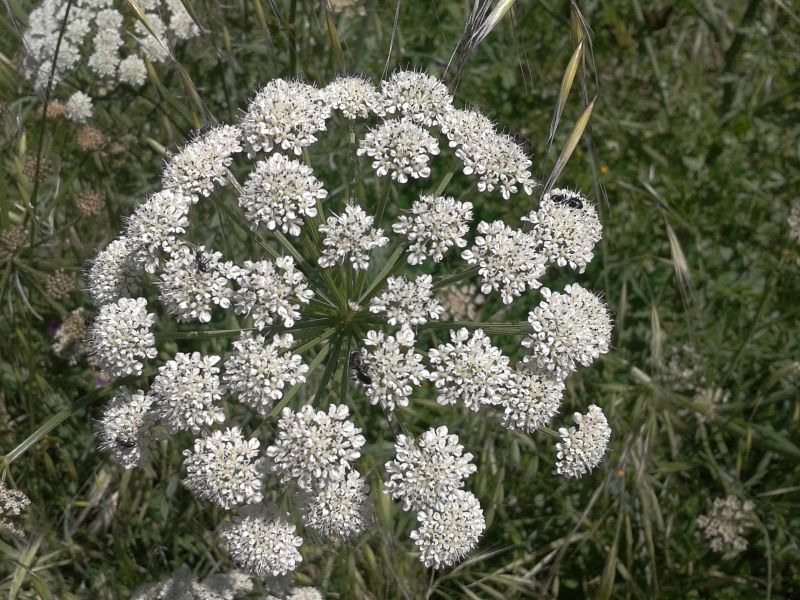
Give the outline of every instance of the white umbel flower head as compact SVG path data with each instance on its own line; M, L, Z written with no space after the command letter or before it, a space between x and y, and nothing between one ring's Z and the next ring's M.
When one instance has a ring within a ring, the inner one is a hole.
M224 422L225 416L220 404L223 392L218 376L219 368L215 366L221 358L215 355L202 356L198 351L191 354L177 353L174 358L159 368L159 372L152 384L151 391L158 399L158 415L172 434L185 429L197 433L203 428Z
M587 414L574 413L573 419L577 427L560 428L558 433L561 439L556 445L556 473L568 478L581 478L598 466L604 457L611 434L611 430L605 416L600 408L595 405L590 405Z
M199 321L206 324L211 320L213 307L218 306L224 309L230 308L233 291L229 284L232 278L238 276L238 270L232 263L220 261L222 254L218 252L208 252L203 245L196 248L181 246L172 253L171 259L166 262L159 282L161 302L170 313L176 316L178 322Z
M466 407L473 411L478 411L482 405L495 405L502 401L512 376L508 357L504 356L500 349L492 345L490 338L479 328L471 336L465 327L457 331L450 331L451 343L444 344L435 349L430 349L428 354L431 365L430 379L434 384L438 393L437 402L441 405L450 405L462 400Z
M319 491L314 493L303 508L303 520L306 526L327 538L346 541L361 535L367 528L371 515L371 508L369 502L368 487L359 473L352 469L344 479L326 482Z
M379 178L389 174L392 180L405 184L410 177L416 179L429 177L431 171L428 163L431 155L439 155L439 148L437 140L423 128L408 120L389 120L367 133L361 142L357 151L358 157L365 154L373 159L372 166Z
M523 149L510 135L490 133L482 137L464 141L461 147L456 150L456 156L462 160L464 174L479 174L478 190L482 192L491 192L497 187L503 198L507 200L521 188L528 195L532 195L535 182L531 176L530 169L532 162Z
M412 71L397 71L389 79L381 82L381 93L379 101L379 115L396 114L416 123L427 127L438 124L443 116L452 109L453 99L446 86L441 80L423 73Z
M122 60L119 65L119 78L121 82L129 85L135 88L141 87L147 80L147 72L145 64L141 58L137 56L131 55Z
M563 381L544 374L540 374L526 368L518 368L514 374L512 382L501 400L505 410L501 420L501 425L506 428L532 434L540 428L548 424L558 412L562 401L565 386Z
M208 197L214 190L216 185L226 185L228 178L228 168L231 164L234 154L243 151L239 141L240 131L238 127L224 125L214 128L187 145L177 154L169 159L163 171L163 184L165 188L188 195Z
M292 327L295 321L301 317L299 302L305 304L309 303L314 294L309 288L302 273L297 269L292 256L281 256L272 261L264 260L256 262L246 261L237 276L238 289L234 295L235 310L237 314L250 316L257 328L262 330L274 324L276 316L286 327Z
M348 119L366 118L370 115L376 105L378 98L377 90L371 81L363 77L351 77L338 77L324 88L323 93L330 107L339 111Z
M365 392L373 406L379 404L385 410L394 411L396 406L407 407L414 386L419 386L429 375L423 363L423 356L414 351L415 337L411 329L402 329L394 336L371 330L362 343L371 349L361 348L361 359L369 380Z
M732 495L725 498L716 498L708 514L697 517L696 521L713 551L718 552L731 551L735 553L744 551L747 547L747 541L744 535L748 529L752 527L755 522L754 509L754 503L749 500L742 501Z
M300 82L276 79L269 82L251 101L241 125L243 145L252 159L258 152L271 152L275 147L285 150L290 150L296 155L300 155L303 148L317 141L315 134L326 129L325 121L330 117L330 109L322 92L315 87Z
M69 119L76 122L83 123L90 119L93 113L93 105L91 97L80 90L71 95L66 104L67 114Z
M237 518L223 529L222 536L224 544L234 563L240 568L251 574L259 577L284 575L297 567L303 559L297 549L303 542L302 538L295 534L295 526L282 517L273 516L255 508L250 513Z
M267 449L266 454L272 461L272 469L281 476L283 483L296 478L299 487L307 492L326 482L342 480L351 467L351 463L361 457L360 449L365 443L365 438L349 419L348 406L331 404L326 412L322 411L317 412L308 404L296 413L287 407L283 409L278 425L279 430L277 439Z
M478 226L479 235L475 239L475 244L471 249L462 251L462 258L469 264L479 266L479 274L482 280L481 290L485 295L495 291L500 292L503 302L508 305L517 297L522 295L526 289L538 289L541 285L540 279L546 270L545 258L539 250L536 240L529 233L513 229L500 221L489 223L482 221Z
M279 154L273 154L264 161L259 161L245 182L243 192L239 198L239 203L254 230L263 223L269 230L278 229L295 237L300 235L303 217L315 217L317 213L316 202L327 198L327 192L308 166Z
M389 479L385 484L384 489L392 498L403 502L403 510L425 510L448 498L455 492L463 488L464 480L476 471L476 466L471 462L473 457L472 453L463 453L464 448L459 442L458 436L450 433L445 425L427 430L417 442L411 437L400 434L395 445L396 458L385 465Z
M193 199L177 191L164 190L153 195L145 202L137 206L136 210L127 220L125 234L132 251L132 260L150 273L155 273L160 264L160 251L169 254L181 245L180 236L186 233L186 229L189 225L188 212Z
M170 14L169 27L177 39L183 40L187 40L200 35L200 29L195 22L185 7L182 0L166 0L167 7Z
M357 270L367 270L369 266L369 254L371 250L387 245L389 239L383 235L383 229L373 229L374 218L366 213L361 207L354 205L347 205L343 214L328 217L326 223L319 226L319 230L324 236L322 253L318 260L319 265L325 268L329 268L348 258L353 268Z
M155 399L140 390L134 393L130 393L124 388L119 388L106 408L102 417L99 422L98 434L101 439L100 448L111 452L117 462L125 469L131 469L140 466L152 439L150 427L152 420L149 411Z
M420 552L420 560L427 567L432 567L437 570L459 562L476 546L486 527L485 519L478 500L472 493L457 489L448 498L443 498L432 507L417 513L419 528L411 532L410 536L415 542Z
M453 197L423 195L413 205L411 210L413 217L401 215L393 227L394 232L407 237L410 243L407 260L410 265L421 265L428 257L435 262L440 262L451 247L464 248L467 243L463 236L468 233L473 214L471 202L458 202Z
M442 133L446 135L449 141L449 146L453 148L463 145L478 144L495 133L493 122L477 110L453 110L444 114L440 120Z
M217 429L209 435L195 440L193 451L188 449L183 452L187 476L186 483L198 497L212 502L225 509L246 504L254 504L262 501L262 460L258 458L259 442L255 437L247 441L239 427L229 427L223 432Z
M533 350L531 355L525 357L525 362L562 380L578 368L578 364L588 366L601 354L608 352L612 329L612 322L606 306L598 296L576 284L566 285L564 293L552 292L546 288L541 289L543 300L529 315L528 319L533 331L521 344Z
M579 193L564 189L553 189L544 196L538 209L522 219L533 224L531 235L540 242L542 251L550 263L554 263L561 267L568 266L582 274L594 256L593 249L602 236L602 227L596 210L589 200Z
M129 240L124 237L120 237L100 251L92 262L87 276L88 282L88 291L94 304L98 307L117 301L122 297L132 295L138 287L138 277L140 270L133 261L131 256L132 252Z
M238 397L239 401L255 409L262 415L269 414L274 402L283 398L284 388L305 382L308 369L301 356L289 351L294 341L291 334L277 335L273 337L272 342L268 344L265 337L245 331L233 345L235 351L226 361L223 379L229 391Z
M123 377L142 374L143 360L156 358L155 337L151 329L156 320L156 314L147 312L147 302L145 298L121 298L116 302L101 306L90 330L90 347L97 356L101 369L113 377Z
M399 325L404 327L420 325L426 323L429 319L438 320L444 310L433 294L433 285L432 276L427 274L417 276L414 280L409 281L403 276L387 278L386 291L372 299L370 303L370 312L377 313L386 313L389 325Z

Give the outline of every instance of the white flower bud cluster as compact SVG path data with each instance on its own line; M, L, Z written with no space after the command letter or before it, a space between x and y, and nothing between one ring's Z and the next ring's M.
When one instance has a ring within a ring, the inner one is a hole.
M393 226L395 233L405 235L411 243L408 249L407 262L412 265L422 264L429 257L436 263L441 262L446 252L452 247L464 248L468 243L463 236L469 232L469 223L472 219L473 207L470 202L458 202L454 198L441 196L437 197L422 195L419 200L414 202L411 210L413 217L402 215Z
M145 202L137 206L133 214L128 218L125 230L125 236L128 240L131 250L131 260L149 273L155 273L160 266L159 251L169 254L180 245L179 238L185 233L189 223L188 214L193 198L173 190L164 190L153 195Z
M226 185L228 178L228 168L232 163L233 155L242 151L240 140L241 131L236 126L222 125L211 130L186 146L177 154L168 160L165 166L162 178L164 187L183 194L208 197L217 185Z
M411 281L402 276L398 277L388 277L386 284L386 291L371 300L369 309L373 313L385 313L387 317L387 323L391 325L399 325L405 327L421 325L425 323L430 319L438 320L444 310L437 300L433 295L433 287L432 276L428 274L423 274Z
M142 374L143 360L156 358L155 335L150 331L157 318L155 314L147 312L147 300L141 297L136 299L121 298L116 302L103 305L95 319L90 331L90 347L98 359L100 367L113 377L123 377Z
M384 410L394 411L397 406L407 407L414 386L419 386L430 375L423 363L423 356L415 352L414 347L415 336L411 329L401 329L395 336L387 335L383 332L370 330L363 342L368 348L361 348L361 359L370 380L366 385L365 392L372 405L380 404Z
M156 399L140 390L130 394L125 388L121 388L115 394L99 422L99 435L102 449L110 450L117 462L126 469L132 469L141 465L153 440L151 414L148 412Z
M253 506L246 514L236 518L223 529L222 536L224 544L234 563L251 574L259 577L284 575L295 569L303 559L297 548L303 544L303 539L295 534L296 526L283 517L270 514Z
M354 205L347 205L344 212L339 215L333 215L327 218L326 224L319 225L319 232L325 236L323 243L324 247L318 261L319 265L325 268L330 268L349 257L349 261L355 270L366 270L369 266L369 254L373 249L381 247L388 243L389 239L383 235L383 230L373 228L374 218L366 213L361 207Z
M382 116L389 114L396 114L410 121L428 127L439 124L443 116L452 110L453 99L444 83L436 78L420 72L408 71L398 71L389 78L381 83L381 89L378 114Z
M421 126L406 120L389 120L367 133L356 152L360 156L365 154L373 159L372 166L379 178L389 174L392 180L402 183L408 182L410 177L414 179L427 178L431 172L429 164L430 157L440 154L437 140Z
M335 110L339 110L347 119L367 118L374 111L378 101L378 92L372 82L362 77L338 77L325 87L323 92L330 107Z
M568 478L580 478L594 469L603 460L611 434L607 420L601 409L595 405L590 405L587 414L574 413L573 419L577 427L559 428L559 434L561 441L556 444L557 455L556 472Z

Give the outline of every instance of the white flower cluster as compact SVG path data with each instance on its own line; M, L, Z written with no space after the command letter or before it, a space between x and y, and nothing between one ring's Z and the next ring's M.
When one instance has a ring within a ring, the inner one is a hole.
M217 185L226 185L228 178L228 168L232 162L234 154L242 151L240 140L241 133L238 127L224 125L212 129L186 146L166 163L162 178L164 187L186 195L200 195L207 198Z
M100 367L113 377L122 377L142 374L143 360L156 358L155 337L151 330L157 318L155 314L147 312L147 300L141 297L134 299L121 297L118 301L103 305L95 318L90 331L90 346L93 353L97 356Z
M78 123L83 123L90 119L93 113L93 102L90 96L81 91L77 91L70 96L65 105L67 113L69 119Z
M369 490L361 475L356 470L350 470L343 479L325 482L309 499L303 510L303 520L305 525L324 537L346 541L363 533L369 524L371 516L371 507L369 501Z
M307 286L303 274L297 269L291 256L282 256L273 261L265 260L256 262L246 261L238 273L236 280L239 288L234 295L234 309L237 314L250 316L258 329L263 329L274 324L276 315L283 322L284 327L290 327L301 317L300 306L295 300L305 304L309 303L314 294Z
M0 530L5 530L19 537L25 537L25 532L14 523L10 519L21 515L24 509L31 503L29 499L22 491L8 488L3 481L0 481Z
M376 108L378 101L378 93L372 82L365 78L359 77L338 77L322 90L331 109L339 110L347 119L367 118Z
M254 438L246 440L239 427L229 427L225 431L215 430L209 435L195 440L193 451L186 449L184 453L187 476L186 482L199 498L211 501L225 509L240 505L257 503L262 500L261 485L263 462L258 456L259 440Z
M369 254L371 250L384 246L390 241L383 234L383 229L373 229L374 217L368 215L361 207L348 204L342 214L328 217L326 223L319 226L319 232L325 236L323 243L324 247L318 261L319 265L326 268L332 267L348 257L353 268L357 270L366 270L369 266Z
M562 402L565 386L563 381L544 374L540 374L523 367L518 367L509 382L509 391L501 397L501 402L504 407L504 413L501 419L502 426L529 434L533 434L542 427L548 424L558 412Z
M153 195L145 202L137 206L134 212L127 220L125 234L131 253L131 260L149 273L155 273L160 265L160 250L169 255L179 247L179 238L185 233L189 223L188 214L193 198L176 191L164 190Z
M556 472L568 478L579 478L593 470L603 460L611 433L607 420L601 409L595 405L590 405L587 414L574 413L573 419L577 427L559 428L559 434L561 441L556 444L557 455Z
M227 550L235 564L249 573L259 577L284 575L295 568L303 560L297 548L303 544L303 539L295 534L296 527L285 518L277 515L273 515L262 509L248 506L245 514L237 518L223 528L222 537Z
M395 233L405 235L411 243L408 249L407 262L412 265L420 265L429 257L435 262L442 261L446 252L452 247L464 248L467 244L463 236L467 234L472 216L472 204L468 202L458 202L454 198L441 196L437 197L423 195L412 206L413 219L403 214L393 226Z
M398 277L388 277L386 284L386 291L371 300L369 309L373 313L385 313L387 317L387 323L391 325L399 325L405 327L421 325L425 323L430 319L438 320L444 310L437 300L433 295L433 287L432 276L428 274L423 274L411 281L402 276Z
M184 565L172 574L170 578L164 581L142 585L135 589L129 600L239 600L254 590L253 580L246 574L238 571L233 571L226 573L219 573L206 577L201 583L188 567Z
M372 166L379 177L390 174L391 179L405 184L410 177L415 179L427 178L431 172L428 163L431 156L439 155L439 146L435 138L422 127L410 121L404 120L389 120L367 133L356 152L360 156L365 154L373 159Z
M101 448L109 450L120 465L127 469L132 469L141 465L153 438L151 429L152 425L150 409L156 399L140 390L130 394L124 387L116 392L114 397L107 407L99 423L99 436L101 440Z
M226 361L223 379L229 392L237 396L241 402L255 409L262 415L268 414L275 402L283 397L285 387L305 382L308 369L301 356L289 352L294 340L291 334L276 335L268 345L264 336L245 331L238 340L233 343L234 352Z
M463 490L464 480L477 470L469 453L463 454L464 447L458 443L458 436L449 433L447 427L443 426L426 431L418 442L407 436L400 434L395 447L396 459L385 464L389 480L384 484L385 492L403 503L403 510L416 510L419 529L411 532L410 536L419 548L422 562L437 569L451 565L460 560L476 545L485 528L485 520L477 498L471 493Z
M133 294L138 286L138 277L141 271L133 261L131 248L132 246L126 237L120 237L101 250L91 265L88 274L88 291L95 305L100 306L115 302L119 299Z
M708 514L699 516L696 521L698 526L703 530L703 534L713 551L718 552L730 551L735 552L744 551L747 547L747 541L744 536L747 530L755 524L754 503L749 500L741 501L735 496L730 495L725 498L716 498Z
M58 48L57 61L53 72L55 85L84 63L91 72L109 85L119 82L138 87L146 80L146 70L142 55L154 62L164 62L169 56L167 33L179 40L187 40L198 35L200 31L180 0L166 0L166 13L170 14L169 24L164 23L160 17L164 12L161 0L139 0L139 5L153 32L133 18L126 24L124 14L130 14L125 3L111 0L84 0L69 3L58 0L44 0L29 14L28 27L23 36L26 58L23 73L40 90L46 89ZM123 33L126 28L135 29L137 35L126 37ZM59 34L66 18L63 37Z
M370 380L366 384L366 394L373 405L380 404L384 410L394 411L396 406L407 407L414 386L418 386L430 375L423 364L423 356L414 351L415 334L409 329L402 329L395 336L387 335L380 331L369 330L363 343L371 349L361 348L361 359Z
M444 83L438 79L423 73L411 71L401 71L394 73L388 80L381 82L381 92L378 104L379 108L379 114L397 114L411 121L428 127L439 124L444 116L452 109L453 99Z

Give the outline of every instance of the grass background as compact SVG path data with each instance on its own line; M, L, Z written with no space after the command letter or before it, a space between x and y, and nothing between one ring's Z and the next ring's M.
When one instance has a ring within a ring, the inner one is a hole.
M595 402L604 408L614 433L606 462L579 483L552 476L552 444L544 435L514 436L486 420L455 415L448 422L475 456L480 472L469 482L485 509L489 526L478 553L433 581L409 550L413 518L378 497L377 527L356 545L339 548L308 543L296 581L322 587L330 598L534 598L791 598L800 596L800 449L798 445L798 247L789 237L786 217L798 191L800 19L788 2L584 2L579 7L592 36L586 62L567 103L552 150L547 153L547 136L565 68L574 49L569 3L520 1L468 60L456 96L457 105L478 105L505 129L528 140L537 179L546 180L585 102L598 94L590 126L559 181L583 189L599 201L605 233L594 262L578 282L603 293L617 319L612 353L571 378L562 417ZM201 576L230 566L214 535L223 515L193 498L180 482L180 452L185 443L166 448L153 470L125 472L98 451L91 431L102 405L93 394L95 375L84 365L71 367L51 354L49 325L88 301L79 294L56 302L44 290L44 276L60 267L80 273L84 261L117 234L123 216L159 185L164 148L174 150L203 123L234 120L254 90L271 78L298 76L324 85L341 67L377 78L399 66L441 73L460 39L470 2L357 2L339 14L312 0L191 2L205 34L174 51L177 64L157 67L140 93L120 88L102 96L99 83L80 70L55 91L58 98L82 88L96 98L93 124L110 138L103 151L86 153L75 146L76 125L41 120L41 101L19 75L20 38L31 3L9 1L0 26L0 93L3 101L0 229L14 228L35 212L41 225L22 252L0 263L0 452L4 479L30 495L25 541L0 533L0 593L12 598L125 598L136 585L166 577L183 563ZM748 534L749 549L735 556L712 553L694 523L715 498L732 494L755 501L757 524ZM474 198L480 218L516 217L530 209L524 199ZM102 192L108 212L97 219L75 219L74 198L88 188ZM37 186L23 167L40 152L51 168ZM21 453L14 449L53 417L66 420ZM708 404L699 393L716 387L728 394L727 403ZM437 419L436 408L423 403L414 416L421 422ZM513 305L522 317L536 300L527 298ZM546 281L555 289L576 278L570 274Z

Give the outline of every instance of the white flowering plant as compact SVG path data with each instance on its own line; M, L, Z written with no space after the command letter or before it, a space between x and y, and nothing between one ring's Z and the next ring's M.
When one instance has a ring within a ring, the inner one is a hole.
M409 534L424 565L438 571L453 566L477 547L487 525L479 499L466 486L479 467L445 414L480 414L524 435L543 429L557 439L555 472L569 478L581 478L603 461L611 431L601 408L592 404L570 429L547 427L559 411L567 376L609 350L612 320L603 300L575 282L556 292L543 286L548 270L566 267L580 274L591 260L602 230L594 203L580 192L559 188L546 189L537 207L531 159L522 144L498 130L479 110L457 108L444 82L418 71L396 71L377 86L365 77L340 76L322 88L297 80L273 79L253 96L239 123L212 126L165 160L161 190L140 203L126 221L123 234L98 253L87 274L89 292L98 310L90 329L90 346L103 370L124 382L98 424L102 443L126 469L148 464L163 439L195 439L184 452L185 482L198 499L230 512L220 536L236 566L256 576L283 577L301 564L304 540L353 541L370 532L378 497L391 498L416 515L417 528ZM526 321L506 322L444 304L455 287L478 300L495 299L501 315L513 303L536 304ZM518 222L480 220L470 199L482 196L495 203L520 203L527 211ZM441 423L417 422L417 404L434 400L442 409ZM524 356L514 361L491 336L525 347Z

